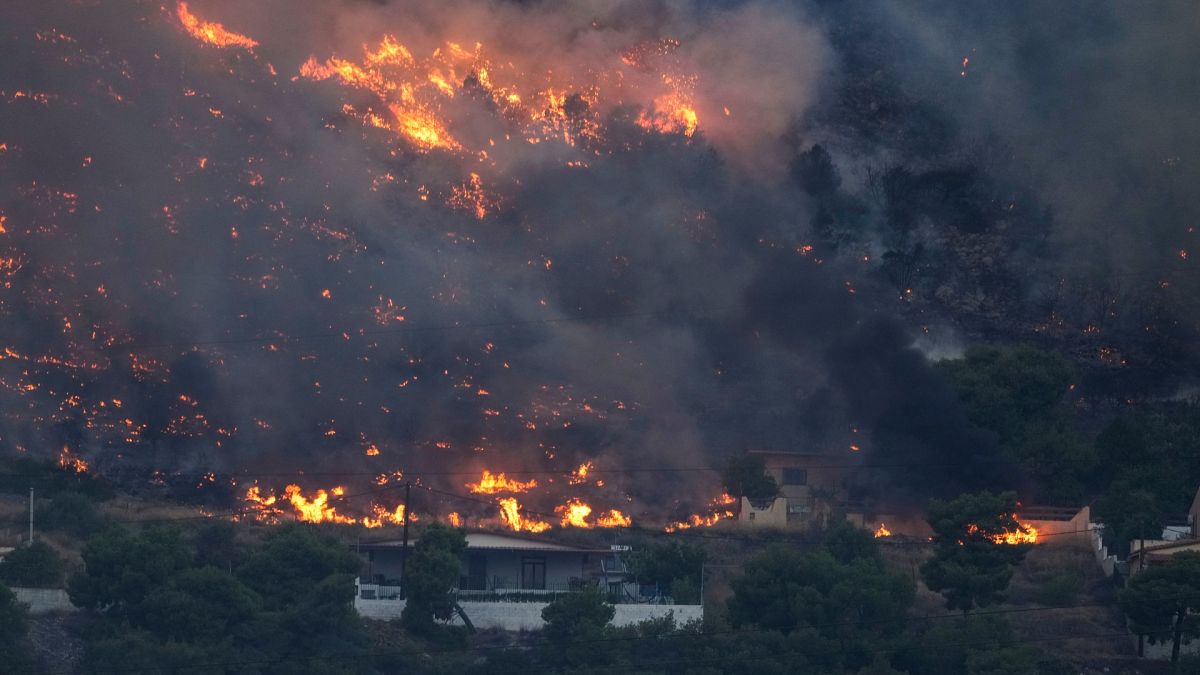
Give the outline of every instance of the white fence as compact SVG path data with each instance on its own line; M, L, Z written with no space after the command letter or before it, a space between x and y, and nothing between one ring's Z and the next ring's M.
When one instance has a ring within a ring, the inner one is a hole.
M461 601L458 603L476 628L498 628L512 631L541 629L545 624L540 614L549 602L523 601L510 602L499 599L483 602ZM611 624L615 626L628 626L650 619L657 619L671 614L678 624L703 619L703 605L625 604L616 604L614 617ZM397 598L399 588L361 583L355 601L355 608L362 617L379 620L399 619L406 602ZM451 621L451 625L463 625L457 614Z

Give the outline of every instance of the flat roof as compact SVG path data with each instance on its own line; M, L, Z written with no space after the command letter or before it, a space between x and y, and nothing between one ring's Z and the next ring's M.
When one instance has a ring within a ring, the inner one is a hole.
M584 553L609 552L609 548L590 548L573 546L537 539L484 532L468 532L466 536L468 548L479 550L511 550ZM363 547L386 548L399 547L403 546L403 540L399 539L386 540L360 543ZM409 541L410 547L416 543L416 537Z

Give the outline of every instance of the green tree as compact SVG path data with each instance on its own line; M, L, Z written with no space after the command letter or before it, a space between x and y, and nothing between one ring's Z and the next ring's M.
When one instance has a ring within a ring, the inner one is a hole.
M1172 642L1172 662L1179 661L1181 642L1200 636L1200 553L1184 552L1175 555L1164 565L1152 567L1134 576L1126 588L1120 591L1119 602L1135 633L1148 636L1152 643L1159 640Z
M231 571L239 565L244 555L243 547L238 541L236 524L228 521L214 520L201 526L194 535L193 546L195 550L194 562L197 567L211 566Z
M669 540L661 543L651 544L633 552L628 557L629 570L639 584L656 584L665 593L669 593L675 601L681 604L691 604L699 602L700 577L707 552L700 546L673 540Z
M948 376L972 425L993 433L1007 457L1020 463L1028 475L1036 481L1042 502L1078 504L1099 466L1095 447L1071 429L1072 415L1063 402L1077 375L1070 363L1060 355L1026 346L1014 348L971 347L961 359L942 362L938 367Z
M23 642L29 627L28 615L26 606L18 602L11 589L0 583L0 663L4 672L19 675L34 672L34 665L32 657Z
M36 541L30 545L16 549L7 555L0 564L0 581L10 586L23 587L46 588L58 587L63 579L65 568L65 560L51 547L42 541Z
M584 591L562 595L546 606L541 613L545 623L543 634L550 647L550 658L557 663L577 666L585 664L600 665L608 661L611 651L599 642L609 631L608 624L615 616L615 608L606 602L603 595L596 589L590 588Z
M160 589L151 594L129 612L130 621L133 625L147 630L162 639L180 642L218 643L252 618L262 605L260 599L229 572L209 567L185 570L176 575Z
M177 573L189 567L193 555L177 530L156 527L136 535L117 527L88 542L82 552L85 569L71 577L68 586L69 597L75 605L119 616L140 603Z
M1005 534L1023 532L1024 528L1015 518L1017 503L1015 493L1008 492L997 495L987 492L965 494L951 501L932 500L929 505L928 520L934 531L935 552L932 558L920 567L922 576L928 588L943 594L948 608L967 612L976 607L985 607L1001 602L1014 570L1028 551L1029 545L1004 543Z
M87 496L74 492L64 492L56 495L47 503L37 510L37 521L41 528L51 531L61 531L85 539L101 532L105 527L105 520L97 510L93 501Z
M822 145L816 144L809 149L798 154L792 162L790 169L793 178L805 192L814 197L827 197L837 191L841 184L841 179L829 153Z
M1164 515L1160 503L1160 497L1149 489L1146 483L1132 477L1115 481L1104 496L1096 504L1096 516L1104 525L1104 540L1113 552L1122 555L1128 554L1132 542L1144 539L1158 539L1164 527Z
M760 457L748 453L744 453L730 458L722 475L724 486L727 492L731 495L738 498L744 496L752 500L762 500L774 498L779 494L779 488L777 482L770 474L766 472L764 460Z
M827 529L824 534L824 547L834 558L843 563L847 563L860 559L875 561L881 561L879 550L873 533L854 525L847 521L839 521Z
M804 651L832 650L843 666L855 669L866 666L871 660L871 645L883 639L897 636L904 628L906 615L914 596L914 586L906 576L889 573L877 560L861 558L842 563L826 551L803 553L781 546L774 546L746 562L743 575L732 582L733 596L728 602L729 619L735 628L754 626L787 634L799 631L798 638L806 644Z
M335 574L356 575L363 564L360 558L334 538L321 534L312 527L299 524L289 524L280 527L269 535L262 546L249 555L236 572L239 579L262 598L266 611L280 611L292 606L301 599L320 582Z
M458 583L461 572L461 558L467 546L464 530L433 523L422 533L406 563L406 575L404 581L406 604L402 614L402 621L405 627L416 634L428 634L433 631L435 620L448 621L457 607L451 591Z

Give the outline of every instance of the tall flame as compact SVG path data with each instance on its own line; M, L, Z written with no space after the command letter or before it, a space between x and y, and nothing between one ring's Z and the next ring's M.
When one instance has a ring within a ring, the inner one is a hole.
M536 533L544 532L550 528L550 524L545 522L523 517L520 512L520 505L514 497L508 497L499 499L500 516L504 523L517 533L522 531Z

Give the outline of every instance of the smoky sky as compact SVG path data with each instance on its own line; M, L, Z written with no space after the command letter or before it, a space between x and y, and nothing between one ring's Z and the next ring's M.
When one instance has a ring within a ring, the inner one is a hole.
M177 471L408 471L452 487L463 480L435 474L462 470L558 471L592 460L598 468L681 468L687 472L616 474L594 490L597 504L637 510L705 501L719 492L716 476L697 471L745 448L770 448L847 454L851 442L863 445L857 460L973 461L994 451L967 426L954 398L913 342L919 328L863 259L811 245L814 201L791 180L789 161L817 141L833 147L850 191L859 188L855 167L896 150L821 120L849 65L835 49L838 16L818 3L702 2L191 2L191 11L261 43L253 52L204 46L181 31L171 2L36 2L29 0L0 8L0 199L5 359L0 439L6 452L56 453L65 441L115 475L132 466ZM294 77L307 58L358 57L389 33L423 55L450 41L485 44L491 58L522 72L581 72L619 62L621 49L658 40L679 40L669 66L696 74L697 135L650 132L635 122L649 101L639 73L630 73L618 95L589 108L604 132L586 151L557 143L484 145L505 129L497 116L465 94L455 99L452 131L489 149L485 162L478 153L419 152L397 135L348 119L343 105L365 106L363 93ZM1014 33L1036 46L1051 40L1026 26L1018 9L933 17L934 2L907 9L878 3L897 39L923 45L897 62L914 91L936 90L942 83L916 77L950 55L973 54L970 77L948 67L951 81L998 73L974 90L938 98L952 117L985 116L980 126L1008 137L1041 181L1036 191L1069 212L1062 238L1103 245L1086 224L1099 205L1087 205L1079 166L1116 181L1123 158L1180 145L1158 122L1181 122L1169 109L1146 114L1128 101L1112 113L1145 136L1113 134L1103 150L1071 143L1062 172L1047 148L1066 126L1099 140L1118 122L1071 108L1069 90L989 104L997 87L1084 87L1064 73L1049 75L1011 46ZM1082 79L1111 87L1135 80L1149 28L1130 28L1113 9L1113 26L1097 18L1065 52L1095 61ZM482 220L446 204L451 192L478 170L495 200ZM1079 55L1110 38L1118 40L1118 53ZM1091 121L1084 127L1061 119L1063 108ZM1155 57L1184 45L1154 46ZM1170 81L1180 94L1194 81ZM1195 160L1180 148L1180 167Z

